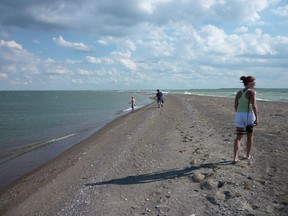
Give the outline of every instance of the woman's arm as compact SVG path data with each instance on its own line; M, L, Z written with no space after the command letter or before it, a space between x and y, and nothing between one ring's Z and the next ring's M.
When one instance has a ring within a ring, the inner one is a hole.
M241 91L240 91L236 94L234 102L234 109L236 113L237 111L237 110L239 102L238 103L240 96L241 98Z
M252 109L255 115L256 119L254 123L256 126L259 122L258 107L257 108L256 97L256 92L254 91L252 91L251 94L252 95L251 100Z

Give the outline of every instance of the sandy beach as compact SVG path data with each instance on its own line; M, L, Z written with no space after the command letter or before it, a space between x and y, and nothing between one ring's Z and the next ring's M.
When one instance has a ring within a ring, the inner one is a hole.
M257 101L260 115L260 123L256 129L252 153L254 157L251 161L245 159L245 138L241 146L241 161L236 165L232 165L234 140L235 136L233 99L186 95L165 95L165 103L163 108L158 108L154 103L119 118L110 123L88 139L72 147L54 160L23 177L0 192L0 215L22 216L27 215L81 215L85 216L106 215L181 215L185 216L222 215L288 215L288 123L288 103Z

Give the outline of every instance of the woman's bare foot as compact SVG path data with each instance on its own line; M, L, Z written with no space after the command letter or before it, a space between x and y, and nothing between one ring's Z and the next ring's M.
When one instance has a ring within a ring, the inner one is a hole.
M236 164L241 161L239 160L239 158L238 160L235 160L231 163L235 165Z
M248 158L246 159L251 160L253 157L253 155L250 155L246 157Z

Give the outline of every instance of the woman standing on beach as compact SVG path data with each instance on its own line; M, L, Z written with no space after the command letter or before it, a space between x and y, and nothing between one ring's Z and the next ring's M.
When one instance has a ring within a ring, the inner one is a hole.
M237 163L239 160L239 153L240 149L241 139L244 134L247 134L247 149L246 156L248 160L252 158L251 151L253 144L253 126L257 126L259 121L258 114L258 110L256 102L256 93L254 89L255 87L255 78L251 76L243 76L239 79L243 81L245 88L237 93L235 98L235 102L234 106L236 114L235 115L235 119L236 131L237 133L234 145L234 159L233 163Z

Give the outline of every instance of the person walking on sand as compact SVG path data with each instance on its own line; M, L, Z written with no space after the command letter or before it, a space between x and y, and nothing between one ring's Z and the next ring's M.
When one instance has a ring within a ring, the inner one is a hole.
M128 103L131 104L131 107L133 113L135 110L136 100L132 95L131 101Z
M156 97L155 97L157 100L158 108L160 108L160 106L163 107L164 100L163 99L163 94L158 88L157 90Z
M252 158L251 151L253 144L253 126L257 126L259 122L258 110L256 102L256 91L254 90L255 86L255 82L256 78L251 76L243 76L239 78L244 82L244 89L238 92L235 97L235 105L234 103L235 113L236 138L234 145L234 159L233 163L237 163L239 161L239 153L240 149L241 139L244 134L247 134L246 158L249 160Z

